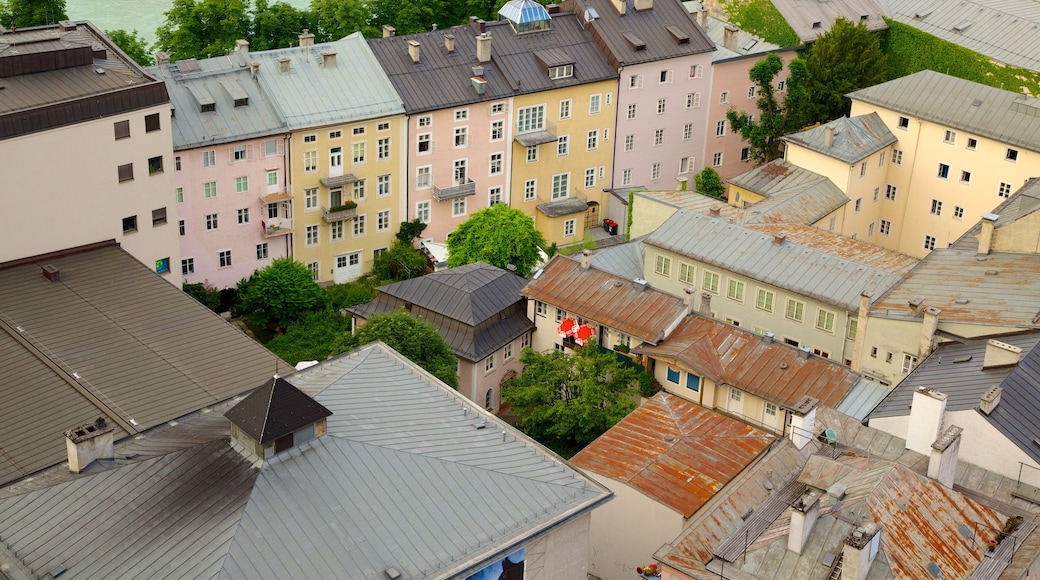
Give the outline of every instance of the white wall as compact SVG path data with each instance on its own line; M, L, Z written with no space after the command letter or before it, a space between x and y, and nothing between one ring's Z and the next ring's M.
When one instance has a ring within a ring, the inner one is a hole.
M588 560L591 514L587 513L525 546L525 579L530 580L586 580L589 572Z

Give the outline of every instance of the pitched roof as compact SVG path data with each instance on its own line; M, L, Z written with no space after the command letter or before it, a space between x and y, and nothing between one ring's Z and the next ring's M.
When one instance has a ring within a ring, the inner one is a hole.
M780 223L813 224L851 200L827 177L778 159L730 179L731 184L761 195L766 198L737 213L737 223Z
M856 164L897 141L896 137L883 122L876 111L852 118L842 117L814 128L784 136L782 140L850 164Z
M1035 231L1031 224L1023 224L1024 227L1016 228L1015 223L1040 211L1040 178L1028 178L1024 185L989 213L998 216L994 223L994 236L991 242L991 248L1004 247L1008 246L1024 253L1040 253L1040 244L1035 243L1036 235L1022 236L1020 229ZM982 227L981 219L949 247L961 250L979 250L978 240ZM1006 246L1002 242L1002 233L1010 237Z
M403 101L405 109L410 114L512 97L518 95L551 90L617 78L619 74L606 62L573 14L552 14L551 30L516 35L507 21L483 23L484 30L491 36L491 61L483 63L484 95L477 95L472 83L476 61L476 36L481 35L480 24L475 23L444 30L368 40L372 52ZM546 51L565 56L574 63L573 77L550 80L546 66L537 56ZM413 63L408 50L412 41L420 44L419 63ZM445 45L444 34L454 35L454 50L449 53Z
M647 342L656 343L662 340L688 310L682 299L657 290L592 267L584 269L579 262L562 255L556 255L528 284L521 292L530 299L542 301L599 324L605 325Z
M181 72L177 63L159 65L148 69L150 73L165 81L175 113L171 122L174 151L272 135L288 130L276 109L250 75L249 69L241 67L226 56L194 61L198 68L188 72ZM213 112L202 112L198 97L209 97L215 106ZM249 104L241 105L242 96Z
M762 56L770 52L779 52L787 49L767 41L760 37L742 29L736 27L732 24L709 15L706 19L704 30L716 47L712 60L715 65L727 61ZM690 13L695 15L704 5L696 0L689 0L681 3ZM732 39L734 50L728 49L725 42L727 26L737 29L730 34L736 35Z
M267 443L331 415L330 411L294 386L284 378L274 376L224 414L227 419L251 437L262 444Z
M1035 138L1040 132L1040 100L1015 92L992 87L928 70L919 72L847 94L853 100L875 105L949 127L974 133L1004 143L1040 153L1040 142Z
M587 22L586 27L606 53L614 66L619 67L680 57L714 51L714 44L679 2L663 0L648 3L652 8L636 10L634 0L624 0L626 7L624 16L620 15L610 0L569 0L561 3L561 11L570 10ZM590 18L594 12L597 16Z
M777 244L773 236L711 216L706 216L684 209L680 209L644 240L647 245L671 251L735 273L797 293L849 311L858 311L861 292L869 290L877 296L898 282L901 276L900 268L883 268L870 264L872 251L861 258L851 259L831 251L787 240ZM690 236L690 231L696 231L700 235Z
M996 2L969 0L955 6L932 0L880 0L887 17L1006 64L1040 72L1040 55L1034 49L1040 42L1040 11L1032 0L1003 0Z
M777 0L772 3L804 44L814 41L832 27L837 18L842 17L855 24L862 21L870 31L886 30L888 27L883 18L883 11L876 0L847 0L820 2L813 0Z
M823 405L834 407L847 396L860 379L859 375L842 365L764 336L713 320L698 314L690 314L670 336L658 345L638 347L632 351L654 358L675 361L721 385L728 385L789 408L805 396L815 397Z
M242 67L248 65L247 60L261 63L256 80L273 103L289 129L302 129L337 123L345 123L405 113L401 101L360 32L356 32L337 41L319 44L249 53L247 57L233 53L230 58L239 60ZM322 66L322 53L336 52L335 65ZM288 59L289 72L280 72L279 59ZM322 95L337 95L333 100Z
M629 242L608 247L593 253L591 259L591 265L596 268L605 272L613 274L625 280L632 280L642 277L645 258L645 247L640 238Z
M695 513L718 491L755 460L774 441L774 436L668 393L660 392L627 416L573 457L571 462L579 467L625 483L687 517Z
M0 500L0 531L7 546L25 556L22 566L36 570L51 570L61 563L73 577L143 576L164 568L195 577L321 577L382 578L384 569L395 567L407 578L465 577L523 546L531 540L608 500L612 494L512 427L473 404L384 345L374 343L291 375L295 384L336 414L329 417L327 434L272 457L257 468L233 451L225 439L153 459L124 465L42 490ZM56 514L89 512L100 518L93 525L54 525Z
M117 425L116 438L131 435L253 389L286 363L110 242L0 264L0 362L15 375L0 384L0 396L5 402L0 420L0 483L5 483L66 460L62 431L104 416ZM60 282L49 282L40 271L42 265L53 265L60 273Z
M773 236L784 234L787 240L806 246L829 252L843 258L899 274L906 274L921 260L912 256L806 225L794 224L748 224L747 228Z

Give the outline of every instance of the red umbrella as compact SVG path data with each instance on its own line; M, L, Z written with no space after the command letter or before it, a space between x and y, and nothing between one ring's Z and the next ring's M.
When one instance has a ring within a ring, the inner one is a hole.
M574 335L577 325L576 320L567 318L563 320L559 326L558 331L561 337L565 338Z
M587 340L594 336L595 332L594 329L587 325L582 324L578 327L575 333L575 342L581 346L585 346Z

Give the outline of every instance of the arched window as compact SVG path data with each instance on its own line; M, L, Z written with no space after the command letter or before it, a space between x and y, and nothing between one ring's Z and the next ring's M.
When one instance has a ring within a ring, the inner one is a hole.
M492 404L493 396L493 388L489 388L486 393L485 398L485 408L489 410L493 408Z

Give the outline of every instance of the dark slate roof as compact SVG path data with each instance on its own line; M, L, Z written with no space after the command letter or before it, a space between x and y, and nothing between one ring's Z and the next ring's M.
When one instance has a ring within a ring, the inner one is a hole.
M527 317L520 291L528 281L517 275L482 262L478 262L383 286L373 300L350 309L355 315L366 319L375 315L404 309L434 325L456 355L470 361L479 361L535 326Z
M225 413L225 417L253 438L263 444L267 443L331 415L330 411L283 378L275 376L251 393L235 406Z
M117 425L116 438L134 434L251 390L279 369L291 367L111 242L0 264L0 365L7 370L0 387L0 475L0 485L66 460L63 431L104 416ZM49 282L42 274L41 265L54 265L60 272L60 282Z
M1000 384L1003 389L1000 402L986 419L1036 462L1040 462L1040 449L1036 442L1040 435L1040 348L1035 346L1023 355L1019 363L1005 380Z
M855 118L842 117L820 126L783 137L783 140L850 164L858 163L863 160L897 141L896 137L887 127L875 111ZM831 133L831 142L827 144L827 133Z
M471 81L476 60L476 38L480 33L479 24L475 23L431 32L372 39L368 41L373 53L404 103L406 112L410 114L475 103L493 101L518 95L550 90L618 78L618 73L597 50L591 37L585 32L573 14L555 14L552 19L552 30L516 35L507 21L484 23L485 30L492 37L491 62L484 63L485 95L478 95ZM550 80L546 69L536 56L548 52L557 56L564 55L574 62L574 77ZM420 63L413 63L408 54L409 40L420 43ZM449 54L445 46L444 34L454 34L454 51Z
M626 13L622 17L613 6L611 0L569 0L561 4L561 11L572 11L584 20L587 9L593 9L599 16L588 24L587 28L605 50L614 66L627 66L714 51L715 45L680 2L669 0L658 0L652 3L652 9L635 10L633 0L626 0ZM646 48L637 49L629 39L635 38L642 42Z

